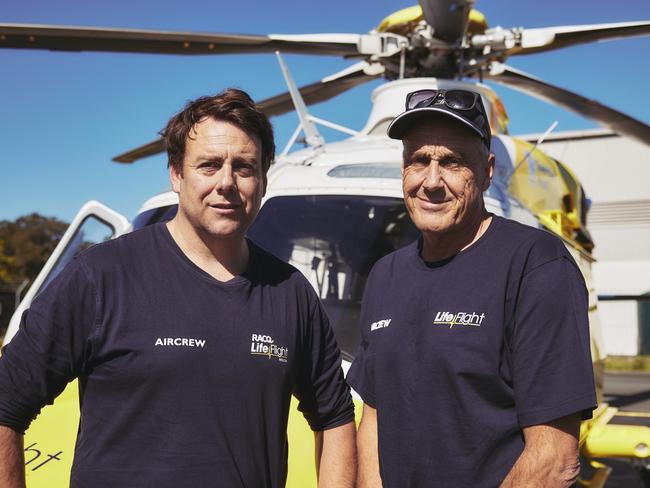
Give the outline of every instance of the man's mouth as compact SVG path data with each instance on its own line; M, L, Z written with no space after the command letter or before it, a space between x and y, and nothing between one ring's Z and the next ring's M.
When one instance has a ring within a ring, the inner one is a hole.
M208 205L219 214L228 215L232 214L233 215L238 212L241 207L241 204L230 203L226 202L212 204Z
M208 205L212 208L225 210L229 210L238 208L242 205L238 204L225 202L226 203L220 203L212 204Z
M429 207L436 208L447 204L451 201L447 199L434 199L436 200L419 198L418 199L423 207Z

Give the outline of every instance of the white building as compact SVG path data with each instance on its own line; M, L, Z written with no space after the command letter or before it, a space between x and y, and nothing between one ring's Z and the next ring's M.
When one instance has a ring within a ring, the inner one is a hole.
M594 254L597 260L594 266L594 280L599 295L640 295L650 293L650 147L634 140L620 136L608 130L597 129L550 134L540 146L542 150L571 168L580 180L588 197L592 202L586 223L595 243ZM639 321L639 303L645 303L645 310L650 310L650 302L622 301L600 301L599 312L607 353L611 355L637 355L640 350L640 327L644 328L643 337L650 336L650 313L642 325ZM520 136L532 142L537 140L537 135Z

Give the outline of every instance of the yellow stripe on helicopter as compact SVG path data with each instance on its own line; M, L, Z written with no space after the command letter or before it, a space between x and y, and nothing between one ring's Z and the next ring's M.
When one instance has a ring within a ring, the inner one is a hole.
M389 32L402 35L412 32L413 28L423 19L423 13L420 4L399 10L391 14L382 20L377 28L377 32ZM488 24L485 15L478 10L472 9L469 15L468 34L476 34L484 32L488 28Z

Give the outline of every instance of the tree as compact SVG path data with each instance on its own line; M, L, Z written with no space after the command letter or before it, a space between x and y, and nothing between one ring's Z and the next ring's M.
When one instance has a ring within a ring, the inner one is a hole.
M10 283L12 282L12 277L15 271L14 259L6 254L4 241L0 240L0 288L8 288Z
M0 285L7 291L14 291L25 278L31 282L37 275L60 240L68 225L68 224L58 219L33 213L19 218L14 221L0 220Z

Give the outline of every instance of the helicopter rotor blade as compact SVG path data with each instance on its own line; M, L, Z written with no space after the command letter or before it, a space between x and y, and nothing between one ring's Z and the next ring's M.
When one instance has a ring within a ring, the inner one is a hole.
M191 55L229 54L242 53L271 53L277 50L287 53L346 56L359 54L359 45L369 45L365 38L374 37L355 34L249 35L163 31L134 29L100 28L22 24L0 24L0 48L41 49L60 51L88 51Z
M562 107L586 117L620 134L637 140L650 146L650 126L645 123L596 101L570 91L545 82L524 72L500 63L493 63L491 70L484 77L540 99Z
M159 138L158 139L128 151L112 158L112 161L120 163L130 164L142 159L162 153L166 151L164 139Z
M383 75L384 71L384 67L377 63L370 64L366 62L359 62L339 72L324 78L317 82L301 87L299 90L306 104L310 105L322 102L330 99L350 89ZM258 103L267 116L271 116L280 115L291 111L294 109L290 94L287 92L282 94L269 98Z
M529 29L522 29L521 34L521 40L520 45L508 51L509 55L529 54L559 49L585 43L613 40L629 37L650 35L650 22L631 22L602 24L579 26L565 26Z
M353 65L320 81L304 86L299 90L306 104L311 105L328 100L350 89L383 75L384 69L382 65L375 63L360 62ZM113 161L123 163L132 163L138 160L164 152L165 146L162 138L151 142L114 157ZM286 92L266 99L256 103L268 117L286 114L294 109L290 94Z
M433 34L435 38L454 44L459 44L464 38L469 20L469 13L476 0L419 0L423 15L428 24L433 28Z
M473 49L480 49L489 48L499 54L506 56L532 54L560 49L586 43L620 39L638 36L650 35L650 20L640 22L629 22L588 25L566 26L526 29L522 28L508 29L497 27L471 37L470 44Z

